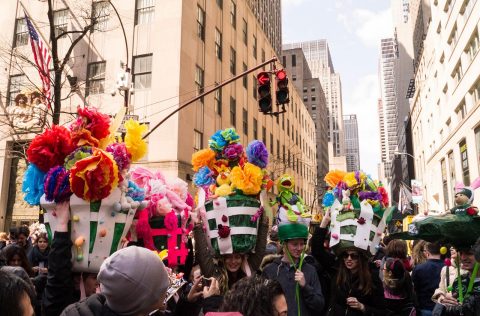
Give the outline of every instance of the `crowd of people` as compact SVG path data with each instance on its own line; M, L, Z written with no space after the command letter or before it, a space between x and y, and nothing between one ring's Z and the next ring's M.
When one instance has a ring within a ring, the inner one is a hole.
M68 231L69 209L65 202L56 209L57 218L63 222L55 232L51 246L44 232L32 238L27 226L10 229L9 235L1 232L0 315L154 315L200 315L210 313L236 312L242 315L400 315L480 315L480 277L472 276L476 260L480 260L480 243L461 249L450 247L445 254L444 246L434 242L414 241L409 255L407 242L385 236L375 255L369 256L365 251L354 248L347 249L340 254L334 254L329 247L328 229L330 218L327 213L320 224L311 224L311 234L307 237L300 231L283 236L274 230L270 232L266 216L261 223L255 253L249 256L242 254L231 254L215 258L211 254L199 220L190 237L192 250L185 265L179 267L187 283L166 301L170 280L165 266L155 253L142 247L140 241L116 252L105 260L98 274L72 272L72 244ZM464 302L459 302L459 284L463 287ZM458 281L456 265L460 265L461 276Z

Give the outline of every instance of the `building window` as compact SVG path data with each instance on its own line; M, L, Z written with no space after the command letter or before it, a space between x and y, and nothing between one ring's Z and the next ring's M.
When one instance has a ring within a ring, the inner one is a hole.
M197 87L197 90L198 94L202 94L203 93L204 85L204 71L200 66L196 65L195 83Z
M205 11L199 6L197 6L197 35L203 42L205 39Z
M220 117L222 114L222 88L215 90L215 106L216 112Z
M317 105L313 104L312 104L311 108L312 106L312 111L315 111L316 110L316 106Z
M460 61L455 68L451 75L454 80L454 85L458 84L460 81L463 75L462 66Z
M286 154L285 145L282 146L283 154L283 160L282 158L284 165L286 161Z
M243 129L243 133L248 137L248 114L246 109L243 109L242 125Z
M458 121L459 122L460 122L466 117L467 111L465 101L461 101L463 102L457 107L455 111L457 115Z
M444 201L444 209L448 209L449 208L448 203L449 198L448 193L448 185L447 174L446 163L445 159L442 159L440 163L441 165L442 184Z
M15 42L14 47L18 47L20 46L27 45L29 36L28 31L27 25L25 19L26 18L18 18L17 20L16 18L15 35Z
M256 100L257 99L258 85L256 76L253 76L253 81L252 79L253 85L253 96ZM277 118L278 120L278 115Z
M479 49L479 37L477 29L472 36L465 50L469 57L470 61L473 61Z
M266 50L262 49L261 54L261 59L262 63L265 62L266 54L265 56L265 51Z
M294 73L292 76L292 81L296 81L296 76Z
M242 79L244 89L248 89L248 75L244 75ZM247 66L244 62L243 64L243 72L246 72L247 70Z
M285 68L286 67L287 59L286 61L286 56L284 56L286 55L282 56L282 64Z
M465 0L462 5L461 10L460 8L460 13L466 17L467 18L468 18L473 9L474 6L476 2L476 0Z
M276 142L277 155L276 159L280 159L280 143L278 139Z
M220 60L222 60L222 34L216 27L215 32L215 51L216 57Z
M468 160L467 145L465 139L463 139L459 144L461 160L462 170L463 182L465 186L466 186L470 185L470 181L469 168Z
M194 147L193 145L194 152L201 150L203 147L203 133L199 132L198 130L194 130Z
M7 101L10 106L14 105L16 96L24 89L25 89L26 85L27 79L25 75L13 75L11 76L10 76L8 92L7 97Z
M448 40L448 44L454 47L456 45L458 38L458 33L457 26L455 25L452 30L452 31Z
M216 0L217 6L221 9L223 9L223 0Z
M287 164L289 168L291 165L291 153L289 149L288 151L288 159Z
M274 151L274 144L273 135L274 134L270 133L270 155L273 155Z
M258 123L256 118L253 118L253 137L254 139L258 139Z
M290 136L290 128L289 121L287 118L287 136Z
M133 80L135 89L151 89L152 65L152 54L147 54L149 55L134 56L133 63Z
M243 37L243 41L246 46L248 42L248 25L246 20L244 18L243 20L242 29Z
M447 155L449 170L450 182L450 186L449 191L453 193L453 189L456 183L455 163L454 158L453 151L450 151ZM453 205L453 199L449 201L449 206L452 207Z
M480 126L478 127L476 127L474 131L475 135L476 150L477 158L477 164L480 165Z
M231 24L235 30L236 28L236 3L232 0L231 3L230 18Z
M262 140L265 145L266 145L266 128L264 127L262 127Z
M480 100L480 80L476 82L472 88L471 92L473 99L473 106L475 106Z
M64 10L54 11L53 14L55 30L55 37L58 37L63 33L67 32L68 18L68 9L62 9Z
M311 87L311 92L315 92L315 87Z
M105 75L106 61L98 62L89 63L87 69L87 77L86 92L86 96L91 95L97 94L104 93L105 79Z
M256 60L257 56L257 38L254 34L253 36L253 56Z
M294 54L291 55L292 67L296 67L296 55Z
M285 130L285 115L282 115L282 130Z
M230 71L232 75L236 75L236 52L233 47L230 47Z
M102 31L106 31L108 27L108 23L110 11L110 6L109 1L100 1L98 2L93 2L92 9L93 16L96 20L95 22L96 24L94 30Z
M234 128L236 125L236 100L232 97L230 97L230 123Z
M308 96L306 95L303 96L303 101L306 102L308 101Z
M153 22L154 15L155 9L155 0L136 0L136 10L135 23L136 25L141 24L148 24Z
M316 101L316 96L314 95L311 96L311 101Z

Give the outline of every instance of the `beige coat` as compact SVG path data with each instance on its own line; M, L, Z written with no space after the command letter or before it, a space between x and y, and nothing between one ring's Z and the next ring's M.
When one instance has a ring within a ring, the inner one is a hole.
M457 276L457 269L455 265L456 264L452 262L452 266L449 267L449 282L447 285L447 280L446 276L447 266L444 266L441 271L441 277L440 281L439 286L435 291L432 297L432 300L436 303L438 302L438 298L442 295L445 295L447 292L447 287L452 286ZM462 275L466 273L468 272L465 270L460 270Z

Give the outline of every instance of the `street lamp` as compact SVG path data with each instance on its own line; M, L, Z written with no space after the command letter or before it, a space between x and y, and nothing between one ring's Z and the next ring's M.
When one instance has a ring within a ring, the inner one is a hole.
M414 159L416 158L412 155L408 153L404 152L394 152L394 154L393 152L394 156L405 155L411 157L413 159Z

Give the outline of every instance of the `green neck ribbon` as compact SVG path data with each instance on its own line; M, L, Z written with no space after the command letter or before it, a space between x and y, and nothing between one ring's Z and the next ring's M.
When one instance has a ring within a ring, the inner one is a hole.
M299 264L297 267L288 249L288 247L285 247L285 251L287 254L290 262L296 269L301 271L302 268L305 255L305 247L303 248L299 263ZM298 281L296 284L295 290L296 294L297 310L298 316L301 316L300 305L300 287Z

